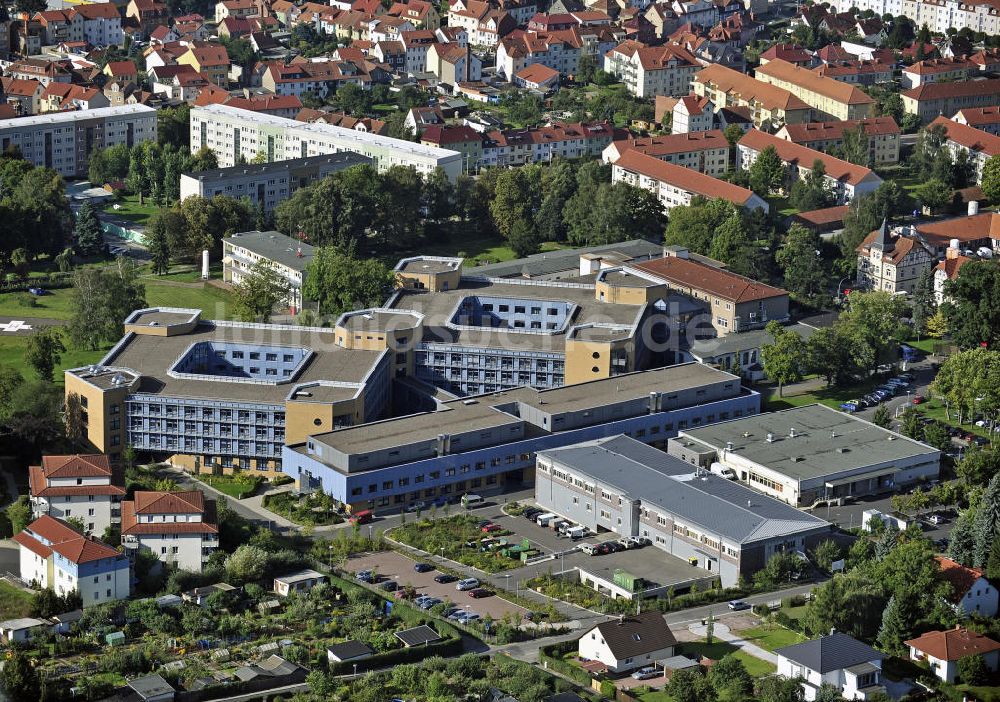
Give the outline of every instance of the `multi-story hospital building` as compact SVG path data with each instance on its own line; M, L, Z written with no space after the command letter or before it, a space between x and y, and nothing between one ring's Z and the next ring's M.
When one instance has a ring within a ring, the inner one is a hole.
M463 277L461 258L417 257L402 260L396 268L398 289L383 307L345 313L330 329L201 320L200 310L156 308L135 311L125 322L125 336L98 364L66 372L66 393L78 395L87 438L115 462L127 444L194 471L245 469L271 476L287 472L305 489L320 487L351 507L383 507L470 489L487 491L511 481L530 480L535 450L626 432L653 443L664 441L681 429L758 412L759 397L742 389L737 376L694 364L649 370L665 363L659 345L693 307L676 303L665 282L641 273L611 267L567 281ZM389 419L391 406L410 415Z

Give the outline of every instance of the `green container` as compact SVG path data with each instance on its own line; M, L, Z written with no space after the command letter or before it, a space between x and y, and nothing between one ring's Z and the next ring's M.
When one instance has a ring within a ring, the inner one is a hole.
M613 577L613 583L631 592L635 592L640 589L642 582L642 578L631 574L622 569L615 569Z

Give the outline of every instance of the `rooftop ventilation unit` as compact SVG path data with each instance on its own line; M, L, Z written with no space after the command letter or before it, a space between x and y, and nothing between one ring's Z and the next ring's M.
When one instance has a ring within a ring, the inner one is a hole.
M789 437L791 438L795 438L796 436L795 430L793 426L789 431Z
M772 443L774 441L774 437L773 433L768 432L766 436L766 440L768 443Z

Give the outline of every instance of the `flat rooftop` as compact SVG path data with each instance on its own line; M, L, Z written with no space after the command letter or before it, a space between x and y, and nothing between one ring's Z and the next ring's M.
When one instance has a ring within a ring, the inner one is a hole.
M683 431L682 436L693 438L715 449L725 449L728 441L733 443L732 453L800 481L813 479L869 466L922 456L931 458L940 454L938 449L821 404L811 404L782 411L760 414ZM772 435L772 442L767 441L768 434Z
M380 331L406 329L414 328L419 322L419 318L409 312L403 311L399 312L382 310L367 310L361 313L348 313L343 320L345 328L352 331Z
M192 321L192 313L188 312L175 312L156 309L142 312L125 323L132 325L139 326L168 326L185 324Z
M459 331L447 327L461 299L472 296L484 296L522 300L556 300L574 303L578 307L568 326L591 323L634 326L644 306L607 303L597 301L593 287L560 286L549 284L486 282L463 278L461 286L457 289L432 293L420 291L402 290L390 300L388 306L396 309L417 311L424 315L423 342L455 343L472 347L500 347L515 350L536 350L562 353L565 349L565 334L533 333L529 330L509 328L480 328Z
M144 116L155 117L157 109L144 105L124 105L113 107L107 107L76 111L55 112L9 119L0 121L0 131L16 131L26 128L38 126L61 124L84 121L95 119L106 119L123 118L133 116Z
M181 175L204 182L217 178L225 178L238 175L264 175L283 172L299 168L306 168L328 166L337 166L342 169L362 164L370 164L372 159L354 152L346 151L333 154L310 156L278 161L262 164L245 164L195 172L186 172Z
M612 378L542 390L524 387L502 392L442 402L439 410L378 421L315 435L310 439L346 454L358 454L435 439L441 433L457 434L479 428L484 430L525 420L500 408L514 410L519 403L554 415L647 398L652 391L667 393L729 380L738 381L737 376L696 363L668 367L620 375ZM305 454L305 444L295 449ZM505 443L502 437L497 437L497 444Z
M301 272L305 270L315 255L315 247L276 231L249 231L235 234L223 240L223 242L246 249L264 258L274 261L291 269Z
M592 255L597 258L603 256L628 261L644 260L662 256L663 246L644 240L638 239L618 243L574 249L559 250L539 253L524 258L478 266L465 271L470 275L504 278L537 277L578 270L580 255Z
M741 544L795 534L803 531L830 526L827 522L741 484L707 472L630 437L621 436L555 449L540 451L539 455L552 459L573 471L610 486L647 507L662 509L687 523Z
M596 276L598 280L613 286L630 287L640 287L644 288L662 286L665 284L661 281L655 281L648 278L637 275L624 270L610 270L608 271L603 271Z
M415 274L430 274L447 272L456 270L459 264L457 260L447 259L440 259L419 257L407 260L396 268L400 272Z
M200 322L191 333L168 337L130 334L101 361L99 365L129 369L142 377L134 392L160 395L262 403L274 405L283 403L294 387L299 384L327 380L349 383L360 383L369 373L383 352L343 349L334 343L335 335L332 329L322 329L273 325L251 325L221 322ZM274 385L246 382L236 378L214 380L173 378L167 372L191 345L200 342L233 342L265 347L306 347L315 352L291 382ZM332 394L345 393L351 397L356 391L351 389L331 388Z

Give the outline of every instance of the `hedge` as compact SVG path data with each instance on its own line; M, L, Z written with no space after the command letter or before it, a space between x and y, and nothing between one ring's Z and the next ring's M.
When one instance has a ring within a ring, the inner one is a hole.
M569 678L583 686L589 688L591 684L591 676L586 670L564 660L562 656L569 652L577 650L578 643L574 641L568 641L542 647L539 651L539 660L544 666Z
M0 279L0 292L22 292L34 287L39 287L47 289L56 289L72 287L72 273L55 273L48 275L21 279L10 281L4 279Z

